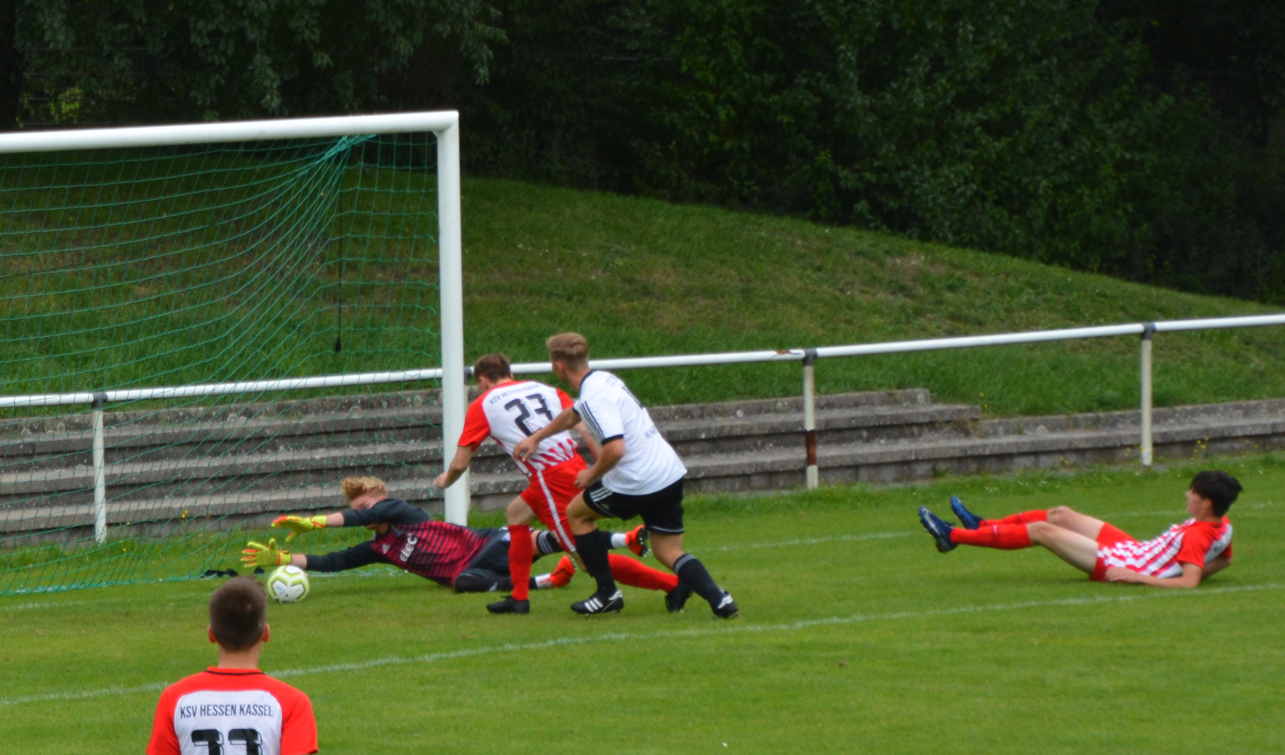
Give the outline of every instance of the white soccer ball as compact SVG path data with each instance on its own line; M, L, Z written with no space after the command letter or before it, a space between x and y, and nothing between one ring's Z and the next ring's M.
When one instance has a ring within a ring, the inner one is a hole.
M309 580L306 571L292 565L277 567L267 578L266 587L268 595L278 603L293 603L302 601L308 595L310 588Z

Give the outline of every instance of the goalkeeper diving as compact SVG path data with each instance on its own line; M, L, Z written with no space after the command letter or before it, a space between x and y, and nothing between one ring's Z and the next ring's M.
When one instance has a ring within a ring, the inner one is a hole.
M267 543L249 542L240 559L244 565L270 568L285 564L317 572L337 572L377 563L387 563L461 592L488 592L512 590L509 568L509 532L500 528L472 528L431 519L424 511L400 499L390 497L385 483L375 477L351 477L341 480L341 488L351 508L342 512L311 516L284 515L274 520L271 527L289 530L282 545L290 543L297 535L329 527L365 527L374 533L372 539L348 548L322 555L294 553L279 545L274 537ZM576 571L571 561L565 555L553 572L528 578L529 589L557 588L568 583ZM557 538L547 531L531 532L533 560L563 550ZM635 534L603 533L613 539L609 547L624 547Z

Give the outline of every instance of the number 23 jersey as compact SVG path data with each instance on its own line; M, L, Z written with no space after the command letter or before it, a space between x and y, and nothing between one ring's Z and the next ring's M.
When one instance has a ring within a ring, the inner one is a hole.
M183 679L165 689L159 700L151 738L147 750L148 755L304 755L317 752L316 726L310 701L304 693L255 669L210 669Z
M469 406L459 444L476 450L487 437L493 437L511 457L517 444L551 422L561 412L572 405L570 397L563 391L536 381L513 381L501 384L484 393ZM577 443L567 430L545 438L527 462L516 462L528 478L539 470L546 470L571 460L577 454Z

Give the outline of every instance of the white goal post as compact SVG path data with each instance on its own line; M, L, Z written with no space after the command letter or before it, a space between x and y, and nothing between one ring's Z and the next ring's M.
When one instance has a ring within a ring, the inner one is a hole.
M441 370L420 370L425 378L440 376L442 388L443 430L443 465L448 464L457 449L455 442L462 433L466 406L462 290L462 249L458 112L447 111L119 128L0 134L0 154L191 145L306 138L321 138L402 133L433 133L437 140L437 173ZM336 385L353 385L391 382L387 373L368 376L336 376L265 381L266 390L287 390ZM469 505L468 477L445 491L445 520L466 525ZM41 397L25 397L24 406L84 403L96 403L93 394L64 394ZM193 396L226 392L226 386L214 385L157 389L156 398L178 395Z

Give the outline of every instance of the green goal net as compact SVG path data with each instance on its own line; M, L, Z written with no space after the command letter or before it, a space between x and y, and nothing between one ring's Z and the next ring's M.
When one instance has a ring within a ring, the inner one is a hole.
M266 535L265 525L277 513L341 507L337 483L345 475L377 475L413 500L441 468L439 394L435 381L392 382L287 392L262 381L425 368L440 364L436 136L425 132L167 146L0 154L0 397L11 399L0 411L0 595L191 576L234 566L246 534ZM214 385L218 389L125 401L124 389ZM75 397L77 402L49 405L54 394ZM83 399L115 396L94 406Z

